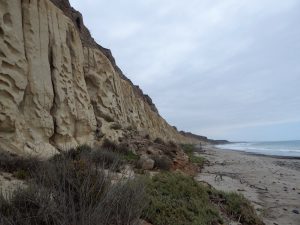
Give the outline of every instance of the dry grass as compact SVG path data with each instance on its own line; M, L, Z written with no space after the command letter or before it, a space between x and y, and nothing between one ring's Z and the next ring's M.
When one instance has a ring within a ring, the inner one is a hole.
M110 173L104 172L103 162L107 162L107 157L102 158L93 154L95 151L85 146L83 146L57 156L50 160L41 162L33 170L28 169L32 177L28 181L28 187L24 189L20 189L14 192L9 200L5 199L4 196L0 196L0 224L3 225L103 225L130 225L135 224L145 206L145 200L144 183L138 179L116 182L112 183ZM115 160L113 155L111 160L113 165Z

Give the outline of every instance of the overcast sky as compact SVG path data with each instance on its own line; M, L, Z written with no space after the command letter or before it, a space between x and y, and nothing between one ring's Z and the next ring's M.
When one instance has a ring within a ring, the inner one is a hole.
M96 41L103 46L111 49L118 65L129 78L151 96L161 115L172 125L184 130L218 139L227 139L235 141L246 140L283 140L300 139L300 0L126 0L71 0L71 5L82 13L86 24Z

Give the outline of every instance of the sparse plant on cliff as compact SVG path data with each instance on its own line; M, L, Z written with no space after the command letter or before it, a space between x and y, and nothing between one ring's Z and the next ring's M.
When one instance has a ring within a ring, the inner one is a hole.
M206 160L204 157L197 155L195 155L195 145L191 144L181 144L181 147L183 150L188 156L190 160L190 162L191 162L198 165L201 168L203 168L204 164Z
M115 143L107 139L105 139L101 147L102 149L106 149L108 150L119 154L119 157L127 162L135 164L136 162L139 158L139 156L135 154L131 151L129 149L128 145L124 143L118 144Z
M189 155L193 153L195 150L195 145L191 144L182 144L180 145L182 149L183 149L185 153Z
M98 149L90 153L91 160L98 166L105 168L110 168L114 170L119 170L123 168L124 162L121 158L121 155L115 152L103 149Z

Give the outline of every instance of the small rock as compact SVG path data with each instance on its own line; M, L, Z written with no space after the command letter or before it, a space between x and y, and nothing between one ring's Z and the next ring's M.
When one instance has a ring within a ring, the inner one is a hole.
M149 170L153 169L154 165L155 162L147 156L145 155L141 156L141 157L138 162L138 164L140 168L145 170Z
M295 209L292 211L292 212L296 214L299 214L299 211Z

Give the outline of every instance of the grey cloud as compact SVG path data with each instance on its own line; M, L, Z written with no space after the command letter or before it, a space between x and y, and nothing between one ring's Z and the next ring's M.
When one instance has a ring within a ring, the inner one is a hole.
M294 124L300 120L300 66L299 62L300 54L300 2L296 0L275 1L271 0L228 0L224 1L194 0L188 1L172 0L92 1L71 0L72 5L83 13L85 21L97 41L104 46L111 49L119 65L129 78L151 96L158 107L160 112L171 124L175 125L180 129L188 130L215 138L244 139L263 139L260 129L265 126L288 130L288 126L283 126L284 123ZM282 138L271 132L271 128L266 131L265 137L270 139L271 133L276 140ZM293 133L289 136L295 137Z

